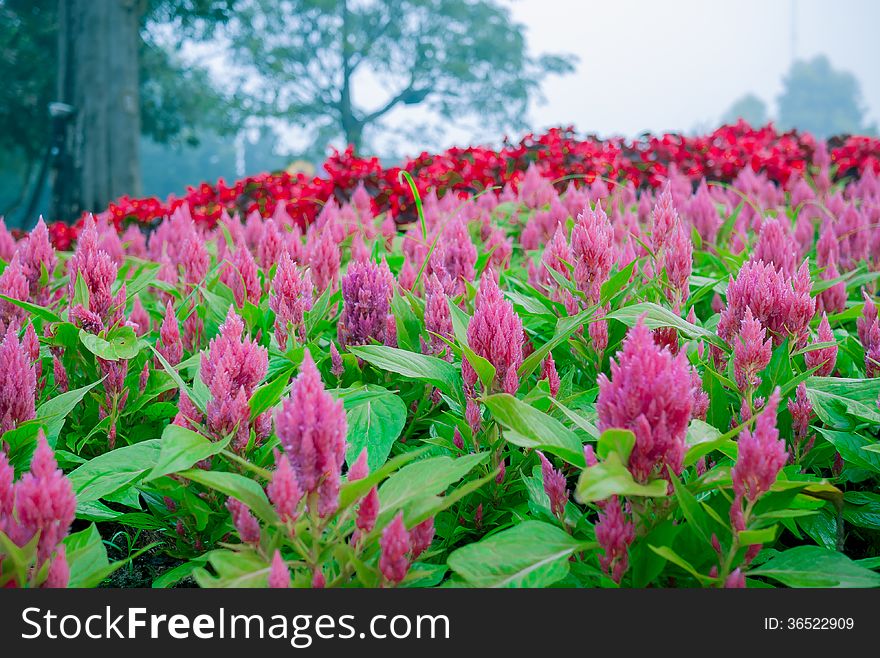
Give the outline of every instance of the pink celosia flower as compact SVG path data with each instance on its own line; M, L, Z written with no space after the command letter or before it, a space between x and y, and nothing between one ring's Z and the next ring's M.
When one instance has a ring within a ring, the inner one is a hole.
M818 338L817 343L835 342L833 346L810 350L804 353L804 357L807 368L811 369L818 366L819 368L814 374L817 376L827 377L833 372L836 362L838 349L827 316L824 312L818 330Z
M739 334L734 346L734 377L739 389L743 393L757 389L761 381L759 374L768 366L772 355L771 340L765 340L766 332L760 321L753 316L750 308L746 308L745 314Z
M287 341L290 335L298 336L301 340L305 339L305 327L304 322L305 312L312 308L312 282L309 273L302 274L286 252L282 252L272 284L272 292L269 299L269 307L275 314L275 334L279 347L285 351L287 347Z
M578 216L572 231L571 239L573 256L575 261L574 278L578 288L586 297L588 304L595 304L600 301L601 287L608 279L614 260L613 237L613 229L601 205L597 204L593 211L587 206Z
M299 373L292 386L290 396L282 404L275 417L276 432L281 443L290 459L298 478L301 489L308 494L317 493L319 497L319 512L324 516L334 513L338 504L339 481L345 454L347 424L342 402L334 400L325 390L319 373L307 349Z
M385 580L392 584L396 584L402 581L405 577L410 565L410 535L404 524L402 511L398 513L383 531L380 543L381 551L379 566Z
M342 280L343 311L338 326L338 338L341 346L370 344L373 340L387 345L392 343L391 338L388 334L388 319L391 314L391 301L396 283L386 264L378 265L372 261L362 262L351 262L348 271Z
M796 450L802 456L809 452L812 442L807 440L809 432L809 426L813 416L813 409L807 393L806 385L802 383L797 387L796 397L789 400L787 405L792 419L793 444Z
M460 216L455 216L442 230L438 241L428 263L427 274L435 273L442 279L444 274L448 277L450 288L446 291L453 296L463 294L465 290L465 282L472 282L475 277L475 265L477 258L477 252L468 232L467 225Z
M604 551L603 555L599 556L599 563L604 572L619 584L628 568L628 549L635 536L633 523L625 518L623 507L617 496L613 496L604 503L599 513L599 520L595 527L595 535L597 541Z
M277 548L274 553L268 577L268 588L290 588L290 573L288 568L281 555L280 551Z
M338 245L329 231L320 231L311 233L306 247L309 253L309 261L311 277L318 294L323 293L327 288L336 289L339 275L340 261L340 253Z
M62 589L67 587L70 579L70 571L66 556L66 550L64 544L59 544L55 554L50 563L46 579L42 586L43 588L54 589Z
M729 575L725 581L724 588L746 588L745 576L739 567L729 574Z
M600 432L613 427L634 431L637 440L629 461L629 469L638 481L644 482L653 474L665 475L666 467L677 473L681 472L686 433L692 410L691 378L685 353L674 356L666 349L659 349L641 318L628 333L616 361L611 361L611 379L600 373L598 380L599 392L596 406Z
M363 448L356 459L353 464L351 464L347 473L347 481L352 482L363 479L369 475L368 458L368 453L366 448Z
M444 286L436 275L432 273L425 282L425 305L424 316L425 328L429 335L426 347L429 353L451 361L453 357L452 353L447 344L437 336L441 336L449 340L453 340L453 330L451 314Z
M373 486L360 502L356 518L356 526L359 531L364 534L369 533L375 526L380 507L380 503L377 488Z
M181 391L178 403L178 412L172 422L175 425L189 429L196 430L196 425L202 422L203 417L200 411L184 392Z
M510 394L515 394L519 386L517 371L523 360L523 331L522 322L509 301L504 299L491 270L487 270L483 275L475 300L475 310L467 329L468 346L478 355L488 360L497 369L493 387L500 388ZM477 380L477 373L466 359L462 362L462 373L465 385L469 388L473 388Z
M219 334L211 340L207 352L202 354L200 376L212 395L207 405L208 427L217 438L221 438L236 429L235 447L242 450L248 442L250 410L248 400L268 370L268 355L266 350L244 335L244 325L231 306L225 321L221 326Z
M553 358L551 353L548 353L543 362L542 367L542 374L541 379L547 380L550 390L551 396L556 397L558 394L560 386L560 381Z
M19 341L15 327L11 326L7 330L0 346L0 363L3 363L4 374L0 381L0 434L15 428L19 424L35 417L36 374L32 359L25 348Z
M771 335L775 345L779 345L786 337L792 336L799 346L806 340L808 324L815 312L815 300L810 295L812 285L806 260L800 267L794 277L790 279L772 266L761 261L749 261L743 265L735 279L731 276L727 292L727 306L722 310L717 332L730 345L738 333L747 307Z
M288 457L276 450L275 454L276 468L272 475L272 478L267 488L267 493L280 519L289 526L296 521L299 515L298 510L299 503L302 498L302 493L299 487L296 475Z
M132 310L129 315L128 322L133 328L135 332L138 336L142 336L150 332L151 328L151 323L149 315L141 302L139 296L136 296L132 306Z
M156 347L158 352L167 360L170 365L175 366L180 363L183 355L183 347L177 318L171 303L166 304L165 315L161 324Z
M668 181L663 190L658 196L654 207L651 214L651 231L652 247L656 252L665 247L672 231L674 226L679 222L678 214L674 204L671 189L671 185Z
M45 305L49 299L49 289L48 284L52 277L57 263L55 251L52 245L47 227L41 216L37 224L22 243L19 249L22 265L29 284L31 300L40 305ZM43 279L44 270L48 278L44 283Z
M14 236L9 231L6 226L4 217L0 217L0 259L7 261L11 258L16 249L16 244Z
M683 224L679 222L672 230L666 244L664 255L664 265L669 283L671 287L670 298L675 308L679 308L682 303L687 300L689 292L688 284L692 269L692 254L693 246L691 238Z
M417 559L423 552L429 548L433 540L435 532L434 521L434 517L429 518L415 526L410 530L411 548L411 554L413 560Z
M111 291L111 287L117 276L117 267L106 251L99 249L99 234L93 216L88 216L79 237L76 250L69 260L67 269L69 277L68 299L73 301L77 279L82 278L89 293L88 310L106 322L114 300Z
M544 490L549 499L551 512L560 519L564 515L565 507L568 500L568 492L565 478L561 472L554 468L542 452L537 451L541 464L542 477Z
M870 352L875 345L880 342L880 321L878 321L878 311L871 296L863 289L862 293L864 300L862 315L858 318L856 322L859 339L866 353Z
M57 356L53 355L53 376L56 387L59 393L66 393L69 389L69 382L67 374L62 362Z
M268 273L273 264L278 262L282 253L286 251L286 239L282 230L273 218L269 218L265 222L260 240L257 245L257 255L259 263L263 270ZM278 204L280 208L284 204Z
M226 502L226 506L230 513L233 523L238 534L243 542L256 545L259 544L261 532L259 523L252 513L249 507L234 497L229 497Z
M797 268L798 255L795 249L795 244L782 222L775 218L767 218L762 224L758 239L751 256L752 260L761 260L765 263L770 264L790 277Z
M58 467L52 450L49 446L41 428L38 432L37 446L31 461L30 471L24 474L14 486L16 514L22 531L23 545L39 531L38 550L38 563L42 564L55 550L60 541L66 536L75 516L76 502L70 482Z
M744 429L738 440L738 454L736 463L731 471L735 495L734 507L739 506L743 497L753 502L770 488L787 459L787 454L784 440L779 439L779 433L776 427L776 417L780 394L778 387L770 396L758 416L753 430Z
M221 271L221 281L231 289L238 307L243 307L246 300L258 306L262 291L259 278L258 267L248 247L244 244L239 244L231 259L225 263Z
M330 353L331 359L331 374L338 378L341 378L345 371L344 363L336 345L336 343L331 341Z
M695 367L691 367L691 388L693 401L692 418L705 421L710 402L708 394L702 389L702 380L699 373Z
M705 179L702 179L698 188L687 207L687 217L696 228L703 242L709 244L714 243L722 223L718 210L710 193Z
M29 284L22 267L18 252L15 253L0 277L0 294L22 301L29 301ZM7 327L14 326L16 329L20 327L27 314L26 310L8 301L0 299L0 333L5 333Z
M461 451L464 450L464 445L463 438L460 431L458 427L455 427L453 434L453 443L456 448Z

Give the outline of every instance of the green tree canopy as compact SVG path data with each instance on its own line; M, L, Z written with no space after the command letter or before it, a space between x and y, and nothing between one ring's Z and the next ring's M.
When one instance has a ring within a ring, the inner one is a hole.
M548 55L533 56L528 53L524 28L512 20L508 10L492 0L240 0L224 32L236 64L245 67L248 84L267 116L280 117L308 129L319 146L339 136L358 147L363 146L366 131L379 128L391 110L404 105L422 105L434 116L449 122L469 114L496 128L522 128L529 99L539 92L540 81L546 74L572 71L571 57ZM358 102L358 91L369 78L387 92L383 101L369 108Z
M863 125L864 115L859 82L852 73L834 69L826 56L820 55L808 61L796 60L783 80L784 89L779 98L779 124L785 128L795 128L808 131L819 137L826 138L833 135L865 132L870 129Z
M743 119L753 126L761 126L766 124L768 119L766 103L754 94L747 93L735 101L725 113L722 117L722 123L735 123L738 119Z

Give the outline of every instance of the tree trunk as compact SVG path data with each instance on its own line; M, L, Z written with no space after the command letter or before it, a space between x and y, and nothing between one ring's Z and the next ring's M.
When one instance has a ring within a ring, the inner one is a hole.
M74 221L82 211L100 211L120 195L141 195L141 184L139 154L140 118L138 50L141 4L140 0L59 0L59 54L58 99L73 107L74 112L64 126L64 138L57 156L53 184L53 218Z

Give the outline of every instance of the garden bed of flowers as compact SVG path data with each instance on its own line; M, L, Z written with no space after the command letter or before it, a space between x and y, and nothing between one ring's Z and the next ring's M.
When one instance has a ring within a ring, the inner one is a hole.
M121 201L68 231L41 222L25 237L0 230L0 362L0 586L86 587L107 584L220 587L658 587L880 586L880 322L875 302L880 266L880 185L877 140L850 138L831 144L740 124L705 138L599 142L558 130L497 152L472 148L419 158L394 171L344 153L328 162L328 180L273 174L195 189L179 200Z

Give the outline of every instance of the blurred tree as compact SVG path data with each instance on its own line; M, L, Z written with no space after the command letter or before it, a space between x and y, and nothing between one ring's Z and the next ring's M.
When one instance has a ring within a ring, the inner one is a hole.
M451 122L467 114L500 128L522 128L530 97L539 92L540 81L546 74L572 71L572 57L547 55L535 57L529 55L523 26L512 21L507 9L494 0L239 0L224 33L237 64L247 66L247 79L267 116L282 116L310 131L318 148L340 136L358 149L364 146L366 129L377 128L391 111L403 105L421 105L434 115ZM358 100L358 90L367 79L379 84L387 92L384 100L368 110Z
M51 141L75 140L63 130L64 116L58 118L53 128L48 108L51 101L66 101L77 114L71 115L68 128L86 120L103 124L95 139L82 140L82 151L65 164L56 160L53 165L71 168L56 176L54 218L73 219L82 207L98 208L116 195L138 191L140 184L137 168L138 132L162 143L196 143L198 134L206 128L222 133L234 132L239 126L238 98L216 90L204 68L185 63L179 52L184 39L210 39L217 24L228 19L233 0L0 0L0 135L0 176L13 182L14 194L0 194L0 214L19 210L20 223L35 221L22 207L49 161ZM93 168L111 143L122 166L105 166L99 177ZM86 34L91 28L80 21L87 16L92 27L105 26L93 34ZM89 166L91 184L78 180ZM73 101L79 77L80 100ZM77 35L84 37L78 49L73 42ZM74 12L65 19L60 21L60 12ZM106 29L112 20L113 30Z
M768 120L766 103L754 94L748 93L735 101L725 113L722 117L722 123L729 124L736 123L737 120L743 119L751 125L757 127L765 125Z
M779 122L781 127L808 131L819 137L826 138L833 135L868 132L869 127L863 125L864 110L861 104L861 92L858 80L849 72L835 70L826 56L820 55L808 61L800 60L795 61L784 78L784 89L779 98Z

